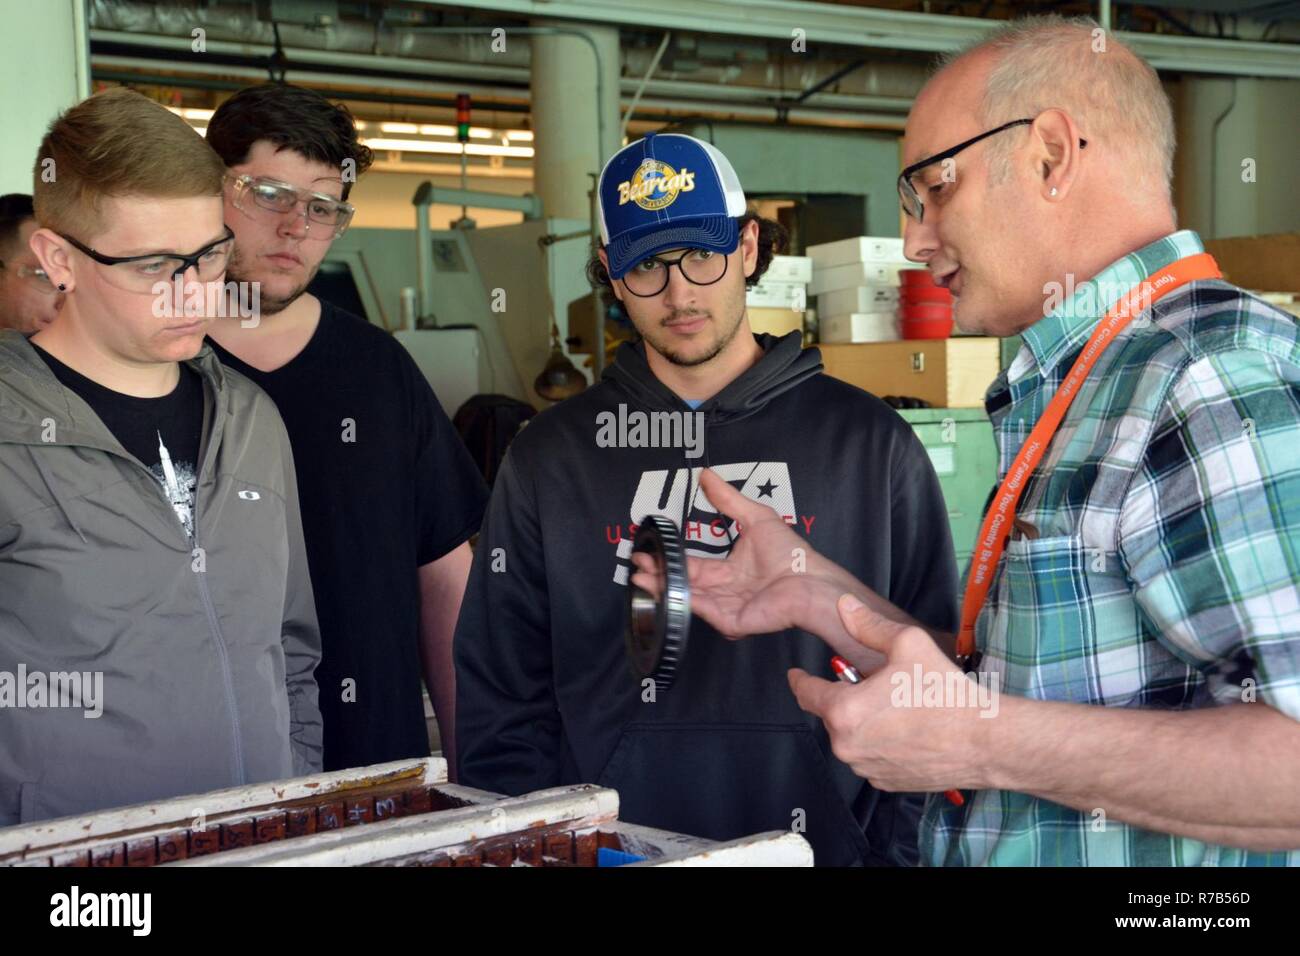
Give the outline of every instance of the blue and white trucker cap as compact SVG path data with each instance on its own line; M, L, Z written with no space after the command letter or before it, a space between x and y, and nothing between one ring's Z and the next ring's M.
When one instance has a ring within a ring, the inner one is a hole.
M738 246L737 218L746 213L745 197L733 167L722 153L710 144L685 134L652 134L621 149L606 164L600 175L598 190L601 236L608 256L610 278L620 279L634 264L667 249L691 247L731 254Z

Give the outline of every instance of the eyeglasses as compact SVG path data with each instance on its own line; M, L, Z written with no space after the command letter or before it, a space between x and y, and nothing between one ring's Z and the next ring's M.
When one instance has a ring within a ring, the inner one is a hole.
M715 251L702 249L688 249L675 259L671 260L655 256L645 258L633 266L621 279L629 292L639 297L651 297L659 294L667 287L669 280L669 267L676 265L687 280L695 285L706 286L717 282L725 275L729 256Z
M14 270L15 275L22 280L28 281L40 292L44 294L52 294L57 291L54 285L42 268L38 267L19 265ZM0 260L0 268L8 268L4 262Z
M1009 122L971 138L955 146L913 164L904 169L898 178L898 190L903 211L919 223L923 221L924 205L911 181L911 177L924 168L952 157L969 147L1000 132L1023 125L1031 125L1035 120L1031 118L1024 118ZM1082 138L1078 141L1081 149L1087 146L1087 140Z
M256 208L282 215L294 212L300 204L304 204L308 233L313 222L331 227L331 234L312 238L335 238L343 235L352 219L354 208L351 204L321 193L298 189L293 185L265 178L256 178L246 175L227 177L232 187L234 207L252 218Z
M121 257L104 255L66 234L57 233L81 252L96 262L108 267L103 273L109 283L127 292L152 293L159 282L169 283L192 268L197 270L199 281L208 282L219 280L224 274L233 248L234 234L227 225L223 237L191 254L169 253L158 253Z

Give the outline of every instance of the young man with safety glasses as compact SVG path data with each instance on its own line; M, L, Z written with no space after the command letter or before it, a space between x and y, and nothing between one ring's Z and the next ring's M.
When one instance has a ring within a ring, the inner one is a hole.
M289 441L275 408L261 389L220 365L202 341L211 316L185 303L216 301L233 242L222 218L220 160L182 120L136 92L115 88L85 100L53 122L38 151L33 202L40 226L29 239L40 267L67 300L58 320L28 339L16 331L0 332L0 826L308 773L321 768L321 728L313 675L320 649Z
M371 164L371 151L359 143L349 111L304 88L270 84L243 90L222 104L208 122L207 140L228 166L225 218L236 237L229 278L258 285L261 309L258 322L230 316L208 330L219 358L263 386L279 407L293 444L309 558L323 640L322 664L317 673L325 732L325 768L339 769L429 754L421 690L422 669L437 716L444 753L454 759L452 637L470 562L468 538L478 530L487 493L481 477L425 378L404 348L385 331L305 291L336 238L344 233L354 212L347 200L353 182Z
M682 530L686 554L723 559L745 531L718 512L699 488L702 467L712 467L743 495L776 508L801 542L835 553L922 621L956 623L955 602L928 584L955 588L956 568L944 504L929 457L909 426L879 399L825 375L816 349L803 349L799 331L779 338L752 334L746 311L746 287L761 278L779 244L779 226L749 214L735 171L718 149L689 136L658 133L625 147L606 164L598 186L603 245L589 271L621 300L641 339L622 346L600 384L536 417L513 441L493 489L456 638L461 780L468 785L514 794L569 783L596 783L619 791L621 819L715 839L790 828L808 838L820 865L915 863L920 798L876 791L834 757L821 724L799 710L785 682L790 667L832 676L830 653L818 639L795 629L744 644L730 643L699 619L691 621L688 648L670 688L641 683L630 670L624 642L632 539L649 514L667 517ZM802 558L796 547L782 560L798 569Z

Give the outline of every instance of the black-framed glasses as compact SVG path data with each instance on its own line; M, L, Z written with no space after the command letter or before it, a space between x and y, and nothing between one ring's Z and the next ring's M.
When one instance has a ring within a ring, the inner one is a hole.
M158 282L171 282L192 268L196 269L200 281L209 282L221 278L225 271L233 248L234 232L226 225L223 237L190 254L172 253L153 253L122 257L105 255L66 234L57 233L81 252L100 264L108 267L103 273L110 284L125 291L151 293Z
M1023 125L1031 125L1035 118L1023 118L1014 120L980 134L941 152L921 160L905 168L900 174L898 181L898 189L900 200L904 213L919 223L923 221L924 204L911 181L911 177L924 168L952 157L969 147L1000 132ZM1086 147L1087 139L1079 138L1080 149Z
M328 236L312 238L335 238L343 235L351 221L355 210L351 204L323 193L299 189L291 184L263 177L256 178L246 174L236 176L229 174L227 178L232 187L232 201L235 208L251 217L256 207L281 215L293 212L304 203L308 233L313 222L328 226L332 229Z
M669 285L669 267L676 265L685 279L693 284L703 286L711 285L722 279L726 272L729 255L706 249L688 249L675 259L652 256L640 260L625 273L622 280L628 291L639 297L651 297L659 294Z

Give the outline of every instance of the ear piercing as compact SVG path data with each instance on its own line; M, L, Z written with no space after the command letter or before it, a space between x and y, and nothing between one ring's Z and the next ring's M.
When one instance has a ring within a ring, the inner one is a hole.
M58 291L63 292L67 292L66 283L59 283L57 287Z
M1050 196L1056 196L1058 192L1057 188L1053 186L1050 190Z

